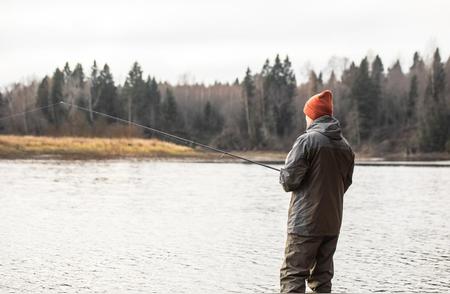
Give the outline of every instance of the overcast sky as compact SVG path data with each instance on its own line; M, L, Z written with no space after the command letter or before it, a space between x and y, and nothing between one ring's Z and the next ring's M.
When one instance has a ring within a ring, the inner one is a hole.
M81 62L87 72L95 58L101 64L108 62L117 81L122 82L135 59L143 66L144 73L154 76L163 81L178 82L183 74L194 76L197 82L230 81L237 77L242 77L247 66L256 71L260 70L265 59L279 53L290 57L299 80L303 78L306 67L323 71L332 56L347 57L358 62L366 54L380 54L387 68L399 57L403 66L409 66L413 52L417 50L426 56L438 45L444 58L448 57L450 46L450 1L442 0L407 1L393 0L354 1L248 0L149 0L145 1L47 0L0 0L0 87L16 81L26 81L34 77L41 78L68 61L73 66L77 62Z

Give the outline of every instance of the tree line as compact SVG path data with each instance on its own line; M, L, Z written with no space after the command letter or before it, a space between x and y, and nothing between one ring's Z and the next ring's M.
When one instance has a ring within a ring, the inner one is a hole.
M0 91L0 133L66 136L101 136L116 137L127 136L158 137L151 132L118 122L114 119L98 115L104 113L226 149L243 150L284 150L290 147L294 139L304 131L305 123L302 111L305 101L314 94L326 89L332 90L334 95L334 114L340 121L344 134L358 151L369 154L384 154L390 152L409 154L428 152L450 152L450 58L444 63L437 48L431 61L427 62L416 52L411 66L406 72L398 61L386 69L378 54L372 61L367 56L358 63L353 62L338 75L333 70L325 82L322 72L310 71L308 81L298 84L289 57L282 58L278 55L272 60L267 59L260 70L255 73L248 67L242 78L231 83L197 84L180 84L172 85L166 82L158 82L155 76L144 76L141 67L136 61L132 66L123 85L116 83L107 63L101 67L94 61L87 75L81 64L76 64L73 68L67 63L61 69L57 68L51 76L46 76L41 80L28 83L16 83ZM79 111L70 104L80 105L89 111ZM37 108L41 108L37 111L26 112ZM61 100L68 104L58 104ZM14 114L28 112L22 115Z

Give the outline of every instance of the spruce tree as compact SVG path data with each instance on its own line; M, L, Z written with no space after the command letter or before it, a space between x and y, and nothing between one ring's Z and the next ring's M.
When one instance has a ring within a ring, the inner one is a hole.
M327 88L331 88L331 89L335 88L338 82L337 79L336 75L334 71L335 70L332 70L329 78L327 84Z
M140 65L135 61L132 68L129 72L124 89L126 93L128 107L128 118L133 121L140 122L144 122L146 118L147 113L143 112L139 109L146 105L146 97L145 90L146 92L145 82L143 78L143 72Z
M52 78L51 99L50 97L51 103L55 104L65 100L65 97L63 96L64 78L64 73L57 68L54 73ZM65 121L67 114L66 108L58 104L53 107L53 113L52 121L58 128Z
M445 73L443 64L438 49L435 50L433 61L432 68L425 94L424 108L420 128L420 146L423 151L428 152L441 152L445 151L449 132L449 123L448 106L445 99L446 92Z
M323 88L323 76L322 72L319 72L318 81L318 83L319 89L317 90L321 91Z
M166 131L179 133L182 132L183 122L178 112L178 107L175 98L171 89L167 87L166 92L166 96L161 105L163 126Z
M419 95L418 90L418 82L417 75L413 74L410 81L410 85L408 93L407 111L406 114L407 121L406 122L408 126L410 126L415 125L417 117L416 116L416 110L417 100Z
M159 127L160 126L161 116L161 94L159 90L158 84L155 78L153 77L150 82L148 88L148 94L150 98L151 96L152 105L151 114L151 122L155 127Z
M445 100L445 91L446 87L445 80L445 74L444 65L441 60L439 49L436 49L433 60L432 69L432 77L433 85L432 90L433 88L432 95L433 97L436 102L441 102Z
M413 63L409 70L409 74L412 78L412 74L417 76L417 87L418 95L416 103L417 106L421 106L423 102L425 89L428 81L428 76L427 69L425 63L418 53L416 52L415 51L413 58Z
M114 116L120 116L120 105L118 99L117 88L113 79L109 66L105 64L98 78L98 89L97 87L98 95L98 99L95 105L94 110L108 114ZM108 118L108 122L110 123L114 122L114 119Z
M419 53L416 51L415 50L413 57L413 65L411 66L411 70L412 69L419 63L421 59Z
M357 102L352 92L354 83L356 79L358 72L358 68L353 61L348 68L343 71L341 78L341 83L340 83L342 91L340 99L334 99L334 103L337 104L335 116L339 118L341 126L345 135L349 140L351 142L357 145L360 143L358 125L358 119Z
M256 89L253 77L250 68L247 68L246 74L244 78L242 86L243 86L244 106L243 111L244 117L243 121L245 122L245 128L247 132L247 135L252 145L256 143L255 141L256 137L256 106L255 95Z
M352 92L351 94L356 104L357 116L357 142L366 141L370 136L372 129L373 125L372 124L374 120L372 110L373 105L371 100L373 96L370 90L372 87L372 83L369 74L367 56L361 62L356 75L355 80L352 86Z
M72 73L72 79L74 80L74 84L76 88L80 88L81 90L84 86L85 82L85 76L84 74L82 65L79 63L77 63Z
M89 93L86 92L86 85L85 76L82 65L79 63L77 63L74 68L69 79L66 83L65 89L68 97L68 99L72 98L69 102L85 107L89 106L88 105ZM84 117L89 117L88 113L84 113Z
M373 129L378 125L379 117L378 113L379 113L382 96L382 89L384 78L384 67L380 57L377 54L372 64L371 76L371 80L372 88L368 90L371 96L369 101L372 109L371 122Z
M7 100L6 98L0 90L0 118L6 117L7 115ZM0 119L0 132L4 132L7 126L8 125L6 120Z
M66 83L71 76L72 74L72 71L71 70L68 62L66 62L64 67L63 70L64 78L64 80Z
M204 116L204 124L206 127L206 131L210 137L211 137L221 132L223 127L224 121L224 120L220 112L218 112L216 108L212 106L212 104L208 101L205 105L203 114Z
M319 76L316 74L314 70L311 70L309 74L308 83L309 92L308 93L308 97L310 97L318 93L323 89L323 85L322 74L320 71Z
M160 94L157 83L155 79L148 76L144 86L145 87L144 96L139 102L138 100L139 106L136 111L136 116L140 124L149 125L157 128L159 127L161 107L160 104ZM146 132L149 136L153 134L150 132Z
M50 97L50 88L49 77L45 76L43 80L41 82L38 87L37 93L36 106L39 107L43 107L42 112L45 118L48 122L53 123L53 116L52 109L47 107L47 106L51 104Z
M208 101L207 101L203 108L203 112L199 115L196 116L194 123L194 131L196 139L200 140L201 142L208 143L217 135L223 130L224 119L221 113Z
M271 71L272 66L270 64L270 60L268 59L267 58L263 66L261 73L262 76L266 78L267 77L268 77Z
M268 91L268 81L270 78L269 74L270 76L271 67L269 59L266 59L266 60L263 66L260 74L263 82L262 85L262 96L261 109L261 113L262 129L265 134L268 132L267 120L267 104L268 104L266 92Z
M296 93L297 84L295 75L292 68L292 65L287 55L283 62L283 66L284 84L282 88L284 93L282 100L280 104L280 116L277 121L278 136L286 136L292 132L294 111L293 102L294 97ZM320 78L321 87L323 87L322 78Z
M265 126L270 133L279 137L283 137L289 134L292 130L293 114L292 101L295 94L296 84L295 76L291 67L291 62L287 56L283 62L281 62L278 54L272 67L267 61L264 67L262 75L263 77L263 86L264 114Z
M92 124L94 120L94 116L92 110L94 110L97 106L98 100L100 93L99 76L99 72L96 60L94 60L91 70L90 83L91 81L90 89L90 93L88 101L88 108L90 111L89 116L89 120Z

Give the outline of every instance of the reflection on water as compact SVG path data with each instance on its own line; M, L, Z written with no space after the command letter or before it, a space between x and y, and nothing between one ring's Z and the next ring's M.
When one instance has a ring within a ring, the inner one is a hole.
M283 255L289 194L282 192L276 172L253 165L129 161L91 162L26 161L1 161L0 210L0 290L15 292L118 292L248 292L277 292L279 270ZM450 168L384 167L356 167L353 184L345 198L344 222L335 260L334 290L338 292L384 291L433 292L450 290L450 198L449 191Z

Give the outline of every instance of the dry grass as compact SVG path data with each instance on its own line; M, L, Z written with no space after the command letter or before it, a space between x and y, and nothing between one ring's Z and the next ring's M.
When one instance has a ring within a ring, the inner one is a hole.
M154 139L120 138L94 138L72 137L51 137L29 136L10 136L0 135L0 158L23 158L45 156L64 158L107 158L130 157L193 157L199 154L191 148Z

